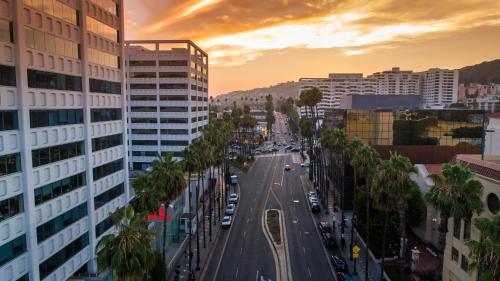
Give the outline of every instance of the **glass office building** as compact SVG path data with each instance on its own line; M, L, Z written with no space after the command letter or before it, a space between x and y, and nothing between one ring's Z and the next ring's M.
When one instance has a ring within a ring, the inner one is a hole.
M45 0L2 0L0 7L0 112L0 281L30 280L35 281L85 280L74 276L99 276L99 270L96 264L96 245L101 237L113 230L108 215L129 201L125 120L124 75L122 61L124 54L123 29L123 0L83 0L79 1Z

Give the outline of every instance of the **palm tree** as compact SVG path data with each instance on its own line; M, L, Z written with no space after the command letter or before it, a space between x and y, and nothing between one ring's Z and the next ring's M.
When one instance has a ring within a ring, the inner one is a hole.
M471 240L466 241L466 245L470 247L470 252L469 256L473 262L470 264L471 270L479 269L479 280L483 281L492 280L500 280L500 213L490 218L479 218L474 220L474 226L480 231L481 235L479 241Z
M356 161L358 165L358 171L359 175L365 179L366 193L366 234L365 232L366 238L365 269L365 280L368 280L369 263L368 262L370 239L370 209L371 183L374 175L375 175L377 167L380 162L380 156L374 149L367 145L364 145L359 151L356 155Z
M211 147L205 138L201 138L196 141L194 147L199 159L199 164L200 162L198 173L201 178L202 196L201 200L202 206L202 217L203 239L203 247L206 247L205 224L205 194L204 175L206 171L210 165Z
M97 256L97 262L100 268L109 268L116 279L120 281L131 281L143 278L146 273L153 268L155 261L155 257L151 245L154 237L153 233L144 227L145 223L145 215L135 215L133 207L130 205L124 208L117 210L112 216L117 232L103 236L96 246Z
M440 266L437 271L442 272L442 257L446 243L446 237L448 230L448 221L451 216L455 220L465 219L469 223L474 213L479 214L483 209L482 194L483 188L482 184L478 180L474 179L474 173L467 167L461 165L459 161L454 163L448 163L443 166L441 174L433 174L428 176L433 180L434 184L424 197L428 203L436 209L440 214L440 223L438 228L439 234L438 248L440 257Z
M187 180L189 199L189 213L188 211L189 219L189 268L189 273L192 274L192 250L191 246L192 234L192 215L193 211L192 202L193 201L191 187L191 177L192 173L198 169L199 164L199 160L194 150L191 145L186 147L183 153L184 168L188 173L188 182Z
M161 203L154 189L153 180L151 175L147 173L143 173L136 177L132 182L132 187L134 188L135 194L136 199L132 202L135 210L140 212L145 211L150 213L157 211Z
M167 235L167 214L170 203L181 195L186 186L183 168L181 163L174 160L172 153L167 153L164 157L160 155L151 163L152 170L150 174L152 178L153 187L159 200L163 203L165 210L165 217L163 227L163 232L162 237L163 241L162 250L164 260L165 258L165 254Z
M361 160L360 157L357 156L359 152L364 145L359 139L355 139L351 141L350 140L346 150L346 158L347 158L346 162L352 167L353 171L353 199L352 203L353 207L353 212L351 220L351 237L350 248L352 249L354 245L354 230L355 226L354 222L356 217L356 204L357 182L357 175L358 177L357 168L359 165L358 161ZM351 260L353 259L352 252L350 250L350 256Z
M384 160L380 165L378 171L373 180L372 196L374 204L374 208L379 210L384 213L384 221L382 245L381 262L381 271L380 280L383 280L384 265L385 257L386 242L387 230L389 214L396 210L396 201L389 187L390 181L389 175L392 174L392 167L389 162L390 161Z
M299 99L301 104L307 108L308 106L310 110L313 123L313 138L310 139L310 144L311 160L317 158L313 155L314 153L313 146L315 142L315 138L317 137L317 130L316 128L317 124L316 120L317 110L317 105L322 99L322 92L318 88L314 87L309 89L303 90L300 94ZM311 162L312 165L309 171L310 175L309 177L311 178L315 171L315 163ZM307 115L307 109L306 111L306 117Z
M401 246L401 259L402 263L401 278L403 281L406 252L406 212L408 200L412 197L418 187L414 181L410 179L410 173L416 173L416 169L408 158L391 152L390 157L387 161L383 173L379 172L379 176L382 177L387 186L388 191L394 198L399 216L399 230L402 241Z

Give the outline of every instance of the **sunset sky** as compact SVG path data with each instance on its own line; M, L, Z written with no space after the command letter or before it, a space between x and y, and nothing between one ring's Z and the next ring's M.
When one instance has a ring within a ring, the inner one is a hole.
M296 0L125 0L126 39L190 39L209 53L210 73L210 95L218 95L229 91L248 89L306 77L325 77L332 72L361 72L365 75L399 66L403 69L419 71L432 67L455 68L500 58L500 1L493 0Z

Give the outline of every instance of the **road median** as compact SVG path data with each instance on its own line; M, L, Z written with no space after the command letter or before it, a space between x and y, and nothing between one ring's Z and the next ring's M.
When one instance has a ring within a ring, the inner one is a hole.
M276 281L288 281L290 280L288 272L289 272L289 267L287 255L286 243L284 243L284 223L283 216L281 210L273 209L265 210L264 215L262 221L263 228L266 235L265 235L271 247L272 252L276 267Z

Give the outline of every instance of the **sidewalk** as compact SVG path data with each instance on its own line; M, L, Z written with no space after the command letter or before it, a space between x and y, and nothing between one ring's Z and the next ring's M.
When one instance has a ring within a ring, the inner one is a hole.
M343 249L341 246L341 212L335 212L333 206L333 196L331 193L329 196L328 213L323 212L324 208L322 204L321 220L331 223L335 229L335 233L337 234L337 243L338 247L333 250L328 250L329 254L341 255L347 263L349 268L349 272L353 273L354 265L354 261L350 260L351 227L352 217L352 211L348 211L344 212L344 216L346 219L346 223L344 227L344 231L345 245ZM357 274L352 276L354 281L365 281L365 256L366 252L364 243L360 241L360 238L356 232L354 232L354 245L358 245L361 249L359 256L356 262L356 268ZM368 260L369 266L369 277L374 278L374 280L379 280L380 274L380 268L379 264L375 262L370 255ZM304 182L308 191L314 191L312 182L308 178ZM323 201L319 198L320 203Z

